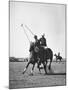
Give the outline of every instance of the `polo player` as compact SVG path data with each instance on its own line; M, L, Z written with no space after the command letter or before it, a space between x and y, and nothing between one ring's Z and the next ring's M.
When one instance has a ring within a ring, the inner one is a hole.
M36 59L37 60L39 48L38 48L40 44L39 39L38 41L37 35L34 36L35 42L31 42L30 45L30 50L29 48L30 55L30 59L34 60L35 57Z
M47 48L46 38L44 37L45 35L44 33L40 39L40 46L44 47L42 48Z
M38 52L39 51L40 41L38 39L37 35L34 36L35 41L34 44L34 48L35 52Z

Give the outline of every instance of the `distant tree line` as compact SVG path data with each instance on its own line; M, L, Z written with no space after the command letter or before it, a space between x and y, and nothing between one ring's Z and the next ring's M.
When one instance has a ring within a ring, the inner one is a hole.
M9 57L9 61L12 62L27 62L28 60L28 58L19 58L13 57Z

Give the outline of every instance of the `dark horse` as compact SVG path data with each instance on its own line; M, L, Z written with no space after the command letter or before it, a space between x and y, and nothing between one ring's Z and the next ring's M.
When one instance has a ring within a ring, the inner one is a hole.
M47 69L46 66L47 68L47 64L49 61L47 60L51 60L50 61L48 68L50 72L51 68L51 65L53 57L53 53L51 49L50 48L46 48L46 49L42 47L40 47L39 54L40 59L38 65L39 70L40 72L40 67L39 67L41 63L43 64L45 73L47 73Z
M47 73L47 69L46 69L48 61L49 58L50 60L49 66L48 67L50 71L51 69L51 65L53 57L53 53L51 49L49 48L44 49L42 46L41 48L41 46L36 48L35 46L34 48L34 44L31 48L32 48L33 54L33 58L30 58L27 64L25 70L24 68L23 75L25 73L29 65L29 64L33 64L33 66L31 72L33 75L33 71L36 63L37 63L37 66L40 72L40 66L42 62L44 69L45 73ZM36 49L36 50L35 51L35 49Z
M60 61L61 63L62 57L57 55L58 54L54 54L54 55L56 58L56 63L59 59Z

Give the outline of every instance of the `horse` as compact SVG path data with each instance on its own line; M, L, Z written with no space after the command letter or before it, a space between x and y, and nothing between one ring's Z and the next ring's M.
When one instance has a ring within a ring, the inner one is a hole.
M46 69L48 61L48 59L50 59L50 63L49 64L48 69L51 70L51 65L53 57L53 51L49 48L44 49L44 48L40 46L38 47L37 45L35 48L33 44L31 47L31 48L33 52L33 58L31 58L27 64L25 70L24 68L23 75L25 73L29 65L29 64L33 64L33 66L31 70L31 74L33 75L33 71L36 63L37 63L37 67L39 70L39 72L41 68L40 67L40 66L42 62L44 69L46 75L47 73L47 69Z
M37 52L35 52L39 49L36 47L34 47L34 43L32 41L30 45L30 51L29 49L30 53L30 56L27 64L23 72L23 75L25 73L28 68L28 67L31 63L33 66L31 70L31 75L33 75L34 68L36 63L38 64ZM39 71L40 71L40 70L39 69Z
M40 72L40 67L39 67L41 64L42 63L44 67L45 74L47 74L47 65L50 59L50 62L48 68L50 72L51 68L51 64L53 59L53 52L50 48L46 48L40 47L39 50L39 55L40 61L39 59L38 66Z
M56 62L59 60L61 63L62 57L57 55L58 54L54 54L54 55L56 58Z

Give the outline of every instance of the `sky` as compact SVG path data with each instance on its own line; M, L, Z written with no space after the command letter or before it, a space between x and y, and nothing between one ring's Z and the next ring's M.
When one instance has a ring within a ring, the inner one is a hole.
M47 46L52 49L53 53L54 54L60 52L61 56L65 58L65 7L64 5L54 4L36 3L20 2L10 2L10 56L19 57L17 58L28 57L29 55L29 50L30 44L28 38L27 39L25 32L24 34L24 30L25 29L26 32L30 40L30 41L34 41L34 37L28 30L25 26L26 24L30 30L40 38L43 33L45 33L45 37L47 42ZM21 25L22 23L23 25L23 26L22 28ZM23 27L25 28L23 30Z

